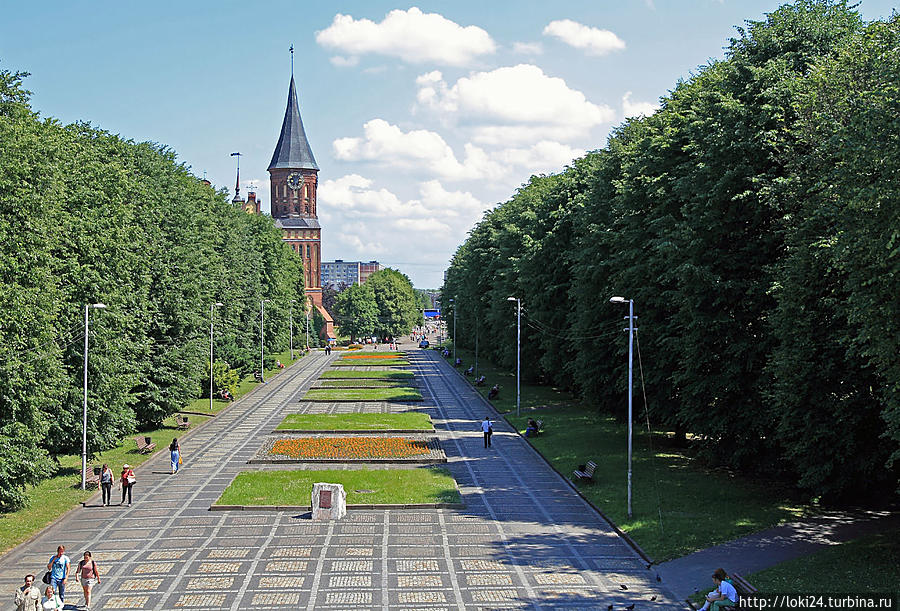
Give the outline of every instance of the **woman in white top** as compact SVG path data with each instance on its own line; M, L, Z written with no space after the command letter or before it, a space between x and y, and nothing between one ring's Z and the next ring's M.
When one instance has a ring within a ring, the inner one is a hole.
M64 607L62 600L55 594L51 586L47 586L45 590L45 594L41 602L42 609L47 610L62 610Z
M709 609L716 611L721 607L726 606L733 606L737 603L738 597L736 590L730 581L724 569L720 568L714 571L712 578L716 586L716 589L708 593L705 604L701 607L701 611L705 611Z

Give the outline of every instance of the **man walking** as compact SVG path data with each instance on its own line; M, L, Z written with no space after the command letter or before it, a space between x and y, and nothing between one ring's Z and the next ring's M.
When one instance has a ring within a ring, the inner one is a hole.
M39 588L34 585L35 576L33 574L25 575L25 580L24 585L16 590L15 597L16 611L40 611L40 604L41 596Z
M66 584L70 567L70 561L69 557L65 555L65 546L58 546L56 555L52 556L47 566L51 580L50 585L62 601L64 601Z
M491 448L491 439L493 432L492 423L486 415L481 424L482 429L484 438L484 448Z

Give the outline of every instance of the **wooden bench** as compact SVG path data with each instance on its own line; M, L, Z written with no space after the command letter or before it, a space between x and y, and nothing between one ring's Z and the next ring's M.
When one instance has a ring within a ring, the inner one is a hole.
M84 478L86 486L99 485L100 479L100 467L86 467L84 471Z
M537 429L535 432L535 436L538 436L543 430L544 421L542 420L538 420L536 421Z
M595 472L597 466L594 461L588 461L583 471L577 469L573 471L573 475L577 480L581 480L592 481L594 472Z
M179 430L186 430L190 428L191 424L189 420L188 416L176 416L176 420Z
M729 576L733 585L739 596L743 597L755 594L759 591L741 575L736 573L730 573ZM723 606L722 609L726 609L734 611L738 608L734 606Z
M149 437L139 436L134 438L135 443L136 442L138 451L143 454L151 453L156 447L156 444L151 442Z

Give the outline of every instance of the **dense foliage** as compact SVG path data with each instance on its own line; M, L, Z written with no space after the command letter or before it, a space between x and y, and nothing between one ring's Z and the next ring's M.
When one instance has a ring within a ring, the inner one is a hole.
M269 218L242 213L176 161L174 151L151 143L135 143L82 123L64 126L51 119L41 119L29 106L29 93L22 88L23 73L0 71L0 400L0 491L0 510L21 505L23 486L50 473L49 455L80 452L85 305L102 301L108 308L90 310L88 447L91 454L115 445L123 435L143 427L152 427L196 397L208 373L210 304L223 302L215 312L216 357L244 374L258 362L260 300L267 299L265 327L267 350L280 350L287 346L288 302L303 298L302 261L285 246Z
M422 323L422 312L419 299L408 277L393 269L387 268L371 274L365 283L351 286L337 295L335 302L335 309L341 332L355 339L373 336L384 338L394 338L409 332L413 326Z
M615 129L606 147L577 160L559 175L533 177L513 198L486 214L454 256L443 288L445 317L451 324L456 306L460 343L473 344L476 327L491 357L511 367L515 352L515 306L506 297L520 297L524 305L523 375L574 389L602 411L621 413L626 339L622 331L627 306L608 303L614 294L635 300L643 376L652 420L694 440L705 458L729 467L790 476L812 495L835 499L896 489L900 464L900 362L897 358L900 329L900 166L900 51L900 18L866 24L846 1L799 0L739 29L723 60L710 63L676 86L652 116L631 119Z

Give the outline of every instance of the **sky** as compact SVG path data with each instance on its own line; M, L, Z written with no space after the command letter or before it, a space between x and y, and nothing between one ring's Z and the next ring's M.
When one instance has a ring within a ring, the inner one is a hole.
M197 175L234 194L236 151L241 153L241 193L254 189L269 211L268 166L280 131L291 73L291 45L302 119L319 168L318 212L322 228L322 260L377 260L407 274L418 288L438 288L452 255L486 211L509 199L532 175L558 173L573 159L605 145L610 130L629 116L652 112L661 97L707 62L721 58L735 27L777 8L782 2L763 0L592 0L576 1L490 0L399 4L375 0L339 2L262 1L9 2L0 16L0 69L31 72L25 83L36 111L64 122L85 121L128 139L166 144ZM888 17L894 6L887 0L863 0L858 9L867 20Z

